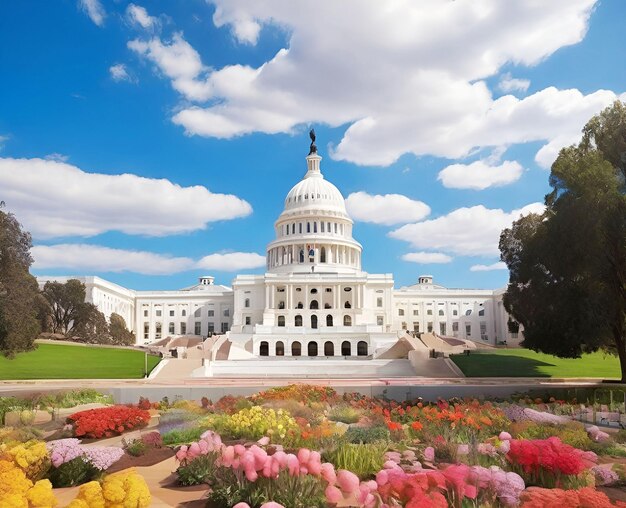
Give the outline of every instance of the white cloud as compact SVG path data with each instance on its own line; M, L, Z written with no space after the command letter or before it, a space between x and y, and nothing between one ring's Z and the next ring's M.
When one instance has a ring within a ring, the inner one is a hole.
M106 17L106 13L102 5L99 0L79 0L79 5L81 8L90 18L97 26L102 26L104 22L104 18Z
M474 265L470 267L470 271L475 272L479 272L499 270L505 270L508 268L504 262L497 262L489 265L480 264Z
M108 69L112 79L117 82L124 81L133 81L131 77L128 73L125 64L115 64Z
M515 91L519 91L526 92L530 85L530 81L526 79L513 78L510 73L506 73L501 76L498 84L498 88L502 91L506 93Z
M67 162L68 159L69 161L69 156L59 153L55 152L50 154L49 154L44 157L47 160L55 161L60 162Z
M441 264L450 263L454 258L443 253L431 252L414 252L402 255L401 259L408 262L412 262L422 264Z
M350 215L354 220L373 223L377 224L388 225L418 221L426 217L430 212L430 207L421 201L413 200L403 195L396 194L376 195L371 195L365 192L361 191L349 195L346 200L346 206Z
M521 216L531 213L543 213L544 205L540 203L533 203L519 209L507 213L501 209L488 209L482 205L466 208L460 208L436 219L405 225L389 233L390 237L409 242L413 248L441 251L458 255L477 256L491 256L499 254L498 245L501 231L509 226Z
M141 6L132 3L127 6L126 13L128 18L132 23L140 25L142 28L147 29L153 28L157 26L158 22L157 18L150 16L145 8Z
M34 260L33 267L38 270L57 268L62 268L86 272L130 272L151 275L167 275L197 269L211 269L219 271L234 271L255 268L265 265L265 258L256 253L236 252L221 254L213 254L196 261L188 257L175 257L151 252L119 249L96 245L86 244L58 244L54 245L36 245L31 250Z
M108 231L155 236L164 236L202 229L211 222L248 216L252 210L248 203L234 195L213 193L203 186L182 187L168 180L147 178L131 174L112 175L86 172L73 165L49 160L0 158L0 187L8 209L16 214L21 223L37 238L47 238L67 236L92 236Z
M258 40L260 27L270 25L284 32L288 44L259 67L235 64L214 70L203 64L199 53L178 34L168 43L156 38L146 41L130 41L129 47L153 62L185 99L210 104L186 105L172 117L188 134L224 138L255 132L294 132L299 125L322 122L334 126L349 124L340 143L330 152L335 158L368 165L389 165L406 153L435 155L454 159L464 157L476 148L539 141L551 143L559 136L576 137L587 120L617 97L612 91L602 90L585 95L579 91L547 88L521 100L508 94L495 100L484 79L498 74L506 63L531 66L543 61L560 48L580 42L586 33L589 18L597 0L557 0L547 3L489 0L470 2L400 0L395 3L321 0L307 4L284 2L280 0L211 0L216 8L213 21L217 27L229 27L236 40L253 45ZM511 77L502 85L521 89L526 83Z
M505 161L498 165L491 165L482 159L469 164L456 164L450 165L439 172L438 178L446 188L466 189L483 190L490 187L495 187L507 185L516 181L521 177L523 170L522 166L516 161Z
M225 271L234 271L257 268L265 266L266 262L266 258L256 253L233 252L229 253L217 253L206 256L199 260L196 267L210 270Z

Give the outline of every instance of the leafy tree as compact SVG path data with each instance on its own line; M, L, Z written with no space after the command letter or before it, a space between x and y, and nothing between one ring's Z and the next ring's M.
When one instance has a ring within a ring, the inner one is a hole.
M79 339L80 341L95 344L107 344L111 342L111 337L109 331L109 326L103 313L99 311L95 304L84 302L78 306L75 324L72 328L72 337Z
M32 349L40 330L35 307L35 302L39 292L37 281L28 271L33 261L30 252L32 241L30 234L22 230L21 226L13 214L0 211L0 350L4 355L11 357L18 352Z
M135 342L135 337L133 333L126 328L126 323L123 317L116 313L112 313L109 320L109 330L112 342L117 345L133 345Z
M80 312L85 301L86 293L85 285L80 281L76 279L71 279L64 283L56 281L49 281L45 283L42 293L50 307L51 332L56 333L61 333L66 335L70 335L74 327L78 325Z
M515 221L511 228L503 231L500 240L501 258L510 269L510 279L504 299L505 308L524 328L524 347L564 357L578 357L583 353L602 348L619 356L622 373L622 381L626 381L626 106L618 101L590 120L584 128L580 144L563 149L552 167L549 183L553 190L545 197L546 211L541 215L532 214Z

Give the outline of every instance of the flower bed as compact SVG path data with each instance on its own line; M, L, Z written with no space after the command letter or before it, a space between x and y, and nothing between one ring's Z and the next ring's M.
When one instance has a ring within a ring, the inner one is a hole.
M136 408L119 405L108 407L88 410L75 413L69 416L67 420L73 427L73 432L76 437L82 437L99 439L105 437L109 437L121 434L126 431L146 426L149 422L151 417L148 411Z

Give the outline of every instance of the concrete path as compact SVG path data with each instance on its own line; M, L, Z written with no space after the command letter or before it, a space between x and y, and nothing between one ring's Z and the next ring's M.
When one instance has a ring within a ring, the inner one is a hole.
M161 369L158 372L150 382L158 382L162 380L179 380L191 378L191 372L196 369L202 366L202 358L182 359L175 359L173 358L168 360L167 364Z

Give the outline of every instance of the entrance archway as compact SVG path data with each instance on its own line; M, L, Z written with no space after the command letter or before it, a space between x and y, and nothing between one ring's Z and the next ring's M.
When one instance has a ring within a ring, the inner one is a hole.
M269 356L269 343L266 341L262 341L260 344L259 352L260 356Z

